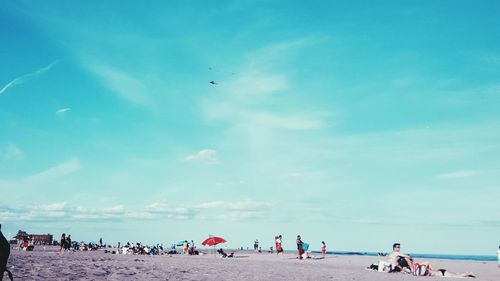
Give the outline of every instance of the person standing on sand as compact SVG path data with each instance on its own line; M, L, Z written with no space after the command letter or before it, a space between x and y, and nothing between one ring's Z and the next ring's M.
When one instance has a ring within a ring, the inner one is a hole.
M498 264L499 269L500 267L500 245L499 248L497 251L497 257L498 263L497 261Z
M191 255L195 255L196 253L196 249L195 245L194 240L191 240L191 245L189 253Z
M326 252L326 245L324 241L322 241L322 245L321 250L323 256L325 256Z
M297 246L298 259L303 259L303 256L302 255L304 254L303 243L301 239L301 237L302 236L298 235L297 236L296 242Z
M60 239L60 251L58 252L62 253L64 252L66 243L66 234L64 233L62 233L62 235Z
M283 256L283 251L284 253L282 246L282 235L279 235L275 237L275 243L277 255L279 255L281 253Z
M185 240L183 246L183 254L186 255L188 254L189 246L189 244L187 240Z
M69 253L71 249L72 239L71 241L71 236L69 233L66 239L66 242L65 249L68 250Z
M10 245L9 243L1 231L1 223L0 225L0 281L2 281L3 280L4 272L7 272L9 276L10 280L13 280L12 273L8 270L7 269L7 264L10 254Z

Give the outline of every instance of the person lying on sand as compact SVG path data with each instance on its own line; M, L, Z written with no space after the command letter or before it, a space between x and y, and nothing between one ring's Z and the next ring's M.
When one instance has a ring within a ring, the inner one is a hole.
M468 272L462 273L451 272L445 269L440 269L434 270L431 265L430 262L414 262L414 267L412 271L413 275L418 276L427 276L448 277L466 277L475 278L475 276L472 272Z

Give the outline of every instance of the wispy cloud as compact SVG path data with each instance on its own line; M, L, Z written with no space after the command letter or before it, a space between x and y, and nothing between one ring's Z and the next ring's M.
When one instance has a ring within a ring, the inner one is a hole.
M48 65L37 70L31 73L26 74L15 79L8 83L2 88L0 90L0 94L2 94L11 88L16 87L14 86L20 85L30 80L31 79L35 78L44 73L48 71L57 64L59 63L59 60L56 60Z
M40 172L15 180L4 180L0 179L0 186L4 186L8 188L17 188L22 187L22 188L39 186L56 180L80 170L80 164L79 160L75 158L48 168Z
M185 157L183 161L192 162L199 162L211 164L217 164L220 162L217 158L217 154L216 150L210 149L205 149L193 154Z
M58 109L56 112L56 115L61 116L62 116L67 112L71 110L71 108L60 108L62 109Z
M148 87L140 80L138 78L123 71L104 64L91 64L87 67L103 81L105 86L106 86L122 98L136 105L144 107L151 107L151 102Z
M301 104L298 100L299 96L294 96L294 70L288 67L288 57L295 57L291 55L317 42L307 38L267 45L255 51L248 53L247 61L241 65L237 76L222 85L217 89L218 95L208 97L202 101L203 112L209 120L224 121L236 127L252 130L271 130L275 129L296 130L306 130L327 128L333 126L326 121L332 114L314 108L310 109L294 106L287 104ZM280 107L274 107L277 103Z
M57 165L56 165L45 170L41 172L35 174L28 177L23 180L25 184L31 185L35 185L53 180L75 172L80 169L80 164L78 159L73 159Z
M24 158L25 156L25 154L19 147L12 143L9 143L5 149L3 158L6 160L20 160Z
M460 170L462 171L458 171L436 175L435 178L440 179L458 179L471 177L475 176L479 174L479 171L473 170Z

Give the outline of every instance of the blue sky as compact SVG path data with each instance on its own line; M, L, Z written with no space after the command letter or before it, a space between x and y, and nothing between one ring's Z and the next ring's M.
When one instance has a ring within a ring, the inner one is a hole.
M283 234L286 248L293 249L294 236L298 234L316 250L324 239L331 250L388 251L393 242L401 242L407 252L493 254L498 245L500 230L500 26L498 1L263 1L150 1L146 3L115 1L6 1L0 4L0 184L0 222L4 233L15 233L19 228L30 232L71 233L76 240L141 241L171 243L185 238L200 241L212 233L227 238L229 247L250 246L256 237L267 247L272 245L274 234Z

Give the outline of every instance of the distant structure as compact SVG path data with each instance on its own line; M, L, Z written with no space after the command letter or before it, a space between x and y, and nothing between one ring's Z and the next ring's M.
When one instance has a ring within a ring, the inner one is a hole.
M17 240L18 244L24 241L30 241L34 245L52 245L53 243L53 235L49 234L29 234L25 231L19 230L15 238Z

